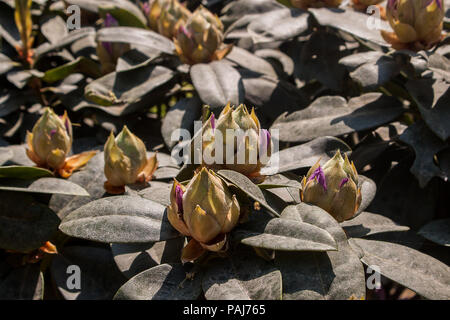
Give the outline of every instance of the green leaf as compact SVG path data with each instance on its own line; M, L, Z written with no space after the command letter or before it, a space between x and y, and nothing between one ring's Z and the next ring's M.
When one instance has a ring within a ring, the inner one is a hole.
M450 123L450 111L448 107L450 103L450 93L448 81L436 79L416 79L414 80L410 80L406 83L406 87L415 101L424 120L430 129L443 141L447 140L450 136L450 129L448 124Z
M85 74L89 75L94 78L100 77L100 70L98 64L89 59L82 57L78 57L78 58L70 62L52 69L46 71L41 79L46 82L51 83L61 80L65 78L71 74L77 72L82 72Z
M264 74L268 76L276 79L278 77L276 71L270 63L265 60L246 50L236 46L235 45L230 52L225 58L225 59L237 64L242 67L252 71L260 74Z
M208 64L204 64L202 63L193 65L190 70L190 74L193 84L203 103L209 105L213 111L217 111L220 112L225 105L229 102L233 105L238 105L244 101L245 93L240 74L230 64L223 61L215 61Z
M313 15L320 25L332 27L354 35L358 38L372 42L378 45L386 47L390 45L381 37L380 31L370 27L368 20L369 17L364 13L359 12L349 8L348 9L340 8L310 8L308 11ZM379 19L378 18L377 23L379 22L379 27L383 30L392 31L386 21Z
M173 55L175 51L174 43L167 38L153 31L130 27L112 27L110 28L103 28L98 31L97 34L96 40L100 42L119 42L133 44L147 47L158 50L161 52L168 54Z
M435 220L427 224L420 229L418 233L425 238L435 243L445 246L450 247L450 219L446 218L448 219L443 219Z
M40 193L59 194L81 196L89 196L89 193L85 189L78 185L72 182L63 179L57 178L42 178L29 180L17 179L0 179L0 190L13 191L23 192Z
M260 203L264 207L272 214L276 216L279 216L278 212L269 204L265 197L261 189L252 182L245 176L235 171L229 170L219 170L217 174L233 184L242 191L248 196L252 199Z
M63 220L60 226L60 230L66 234L75 237L107 243L143 243L171 239L180 236L172 227L167 218L166 207L158 203L136 196L114 196L93 201L77 209L66 216Z
M194 121L199 119L201 114L201 109L202 103L198 97L194 96L193 98L187 98L181 99L173 106L169 110L166 114L162 121L161 129L161 133L165 143L169 149L173 148L178 141L176 140L172 140L172 135L175 130L179 129L183 129L188 130L191 132L193 131Z
M343 141L337 138L329 136L319 137L309 142L299 145L281 150L279 153L272 156L275 159L279 159L278 162L269 162L269 164L261 170L261 174L275 173L281 173L303 168L311 167L320 159L324 163L333 157L337 150L349 154L351 152L351 148Z
M110 300L118 289L126 280L115 264L110 250L99 247L77 246L70 246L63 249L58 255L53 258L50 270L52 277L60 294L67 300ZM67 286L76 284L75 279L79 276L80 282L78 287L73 288ZM69 268L75 266L79 267L79 271Z
M77 41L86 37L95 35L95 28L91 27L87 27L72 31L66 36L62 38L56 42L51 44L45 43L41 45L35 49L35 59L36 61L48 53L68 46Z
M0 281L0 300L42 300L44 296L44 278L39 264L28 264L28 265L13 269L8 272L6 276L2 277Z
M450 299L450 268L439 260L408 247L393 243L373 240L354 239L350 239L350 243L354 244L363 250L364 254L362 259L363 263L369 266L378 266L381 274L386 277L414 291L425 298L433 300Z
M377 187L374 181L369 178L362 175L359 175L358 180L358 185L361 189L361 194L362 200L360 205L356 213L357 214L361 213L363 211L370 205L374 198L375 198L376 194Z
M62 219L68 214L78 208L94 200L101 198L105 193L103 185L106 179L104 175L104 152L100 152L92 158L82 170L73 173L71 177L67 181L83 186L85 190L89 193L89 196L75 196L55 194L51 197L49 204L50 208L56 212L61 219Z
M181 237L179 238L159 242L140 244L111 244L111 249L117 266L127 278L131 278L144 271L158 265L168 263L180 263L181 259L181 254L185 239Z
M308 22L309 16L308 12L302 10L285 8L282 8L278 10L274 10L261 14L251 21L247 27L247 30L252 38L253 42L256 44L279 41L284 41L292 39L306 31L308 28Z
M415 175L419 182L420 187L423 188L427 185L432 178L436 176L446 180L448 179L445 173L434 163L434 157L439 151L443 150L448 146L432 133L422 120L409 126L398 139L408 144L414 149L416 156L415 160L410 170Z
M142 11L135 5L131 2L126 0L114 0L109 2L104 1L99 4L98 10L100 14L104 14L109 13L118 21L120 26L126 26L147 29L147 20Z
M359 238L375 234L387 232L402 231L408 231L410 227L398 225L390 219L384 216L378 214L367 212L363 212L350 220L345 221L341 223L341 226L345 231L348 237L355 238Z
M347 103L343 97L337 96L324 96L317 99L307 108L290 114L283 114L275 121L271 129L279 129L279 137L280 141L291 142L297 142L308 141L321 136L331 135L336 136L377 127L381 125L392 121L402 114L404 110L401 103L396 99L392 97L385 96L379 93L368 93L358 97L350 99Z
M172 187L172 183L161 182L157 181L150 181L150 187L140 190L139 193L140 196L146 199L151 200L166 206L170 205L170 194Z
M240 226L234 230L233 237L239 239L241 243L251 246L261 248L285 251L328 251L337 249L336 243L332 236L325 230L311 224L293 220L275 218L268 221L252 221Z
M201 274L194 274L193 279L188 278L187 272L181 264L164 264L156 266L141 273L132 278L118 290L114 298L116 300L195 300L201 295Z
M0 234L0 248L22 252L27 252L38 248L48 241L57 230L60 220L53 211L46 206L38 202L30 195L22 193L0 191L0 196L2 200L0 203Z
M75 112L83 108L96 106L100 109L108 113L118 116L124 115L149 106L148 100L152 95L156 94L156 89L163 90L162 86L172 80L175 74L172 70L162 66L157 66L149 64L145 64L137 68L120 72L113 72L95 80L88 84L85 88L85 98L93 103L85 103L80 104L75 108Z
M281 300L282 291L281 272L274 267L272 263L266 261L256 255L251 248L244 247L232 252L225 258L216 258L207 267L202 280L202 286L207 300Z
M11 159L12 159L13 155L14 155L12 151L6 147L0 147L0 165L4 164L6 162Z
M18 166L13 165L9 166L4 166L0 167L0 178L4 178L27 179L32 179L44 177L49 177L53 176L52 172L46 169L36 167Z
M347 299L351 297L364 298L366 290L364 270L359 257L348 244L345 233L334 218L319 207L302 203L295 206L289 206L282 212L282 218L291 221L298 221L314 225L328 231L336 241L338 246L338 251L316 252L276 252L275 262L282 274L283 280L283 300L314 299Z

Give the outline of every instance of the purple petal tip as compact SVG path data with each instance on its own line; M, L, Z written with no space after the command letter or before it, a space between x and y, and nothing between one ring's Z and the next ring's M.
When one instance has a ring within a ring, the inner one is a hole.
M319 166L310 177L308 180L309 181L315 179L317 179L318 183L323 187L324 191L327 191L326 179L323 171L320 165Z
M183 206L182 201L183 191L182 189L178 184L175 189L175 193L177 206L178 208L178 213L183 213Z
M345 179L342 179L339 185L339 188L343 188L341 187L343 186L350 180L347 178L343 178Z
M52 138L55 133L56 135L56 129L52 129L50 132L50 135Z

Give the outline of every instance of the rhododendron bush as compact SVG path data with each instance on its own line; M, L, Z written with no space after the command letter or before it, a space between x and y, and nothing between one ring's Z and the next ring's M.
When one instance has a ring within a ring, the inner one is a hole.
M450 143L450 11L445 0L391 0L383 1L217 0L189 1L167 0L0 0L0 299L52 299L279 300L450 299Z

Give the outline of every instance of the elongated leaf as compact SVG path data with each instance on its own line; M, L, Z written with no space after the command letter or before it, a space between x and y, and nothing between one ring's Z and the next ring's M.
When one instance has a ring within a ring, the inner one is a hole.
M416 292L423 297L430 299L450 299L450 268L436 259L413 249L398 244L381 241L357 239L351 239L350 242L355 244L361 248L364 252L364 256L362 260L367 266L378 266L381 274L390 279Z
M104 300L111 299L116 291L126 280L115 264L110 250L104 248L83 246L70 246L63 249L52 261L50 270L52 277L56 284L57 288L66 300Z
M359 238L370 235L380 233L398 231L405 231L409 230L409 227L396 224L395 222L388 218L378 214L367 212L363 212L351 220L341 223L341 225L345 231L348 237Z
M51 83L58 81L65 78L71 74L80 71L82 71L94 77L100 76L100 71L98 65L91 60L84 57L78 57L78 58L70 62L55 68L46 71L43 76L42 80L46 82Z
M201 290L201 274L195 274L193 279L189 279L185 270L181 264L163 264L152 268L141 273L132 278L118 290L114 298L116 300L195 300L200 296Z
M332 236L325 230L310 224L297 221L292 221L285 219L275 218L268 221L247 223L235 229L233 236L240 240L244 244L255 247L283 251L328 251L337 249L336 243Z
M240 66L257 73L264 74L270 77L277 78L277 75L274 69L270 63L246 50L238 47L234 46L230 53L226 57L226 59L235 63Z
M170 203L170 192L172 187L172 183L169 183L157 181L151 181L150 183L150 187L139 191L139 195L146 199L154 201L161 204L167 207Z
M279 117L272 126L271 129L278 129L280 141L295 142L308 141L320 136L329 135L337 136L357 131L369 129L392 121L404 112L401 103L394 98L383 95L379 93L368 93L356 98L350 99L348 103L341 97L333 97L327 96L319 98L315 101L307 108L303 110L295 112L289 115L284 114Z
M12 158L14 154L13 154L12 150L7 149L9 148L1 147L0 150L0 165L4 164L6 162Z
M175 130L180 129L185 129L192 133L194 121L199 119L201 114L201 101L196 97L191 98L179 100L174 106L170 108L166 115L163 119L161 129L161 133L164 139L165 144L171 149L178 141L172 139L172 134Z
M276 216L280 214L268 203L262 191L245 176L235 171L227 170L221 170L217 172L219 175L235 185L237 187L254 200L258 202Z
M54 43L50 44L49 43L45 43L35 49L35 57L36 61L44 55L48 53L65 47L70 45L76 41L81 39L85 37L91 36L95 34L95 29L91 27L86 27L88 28L83 28L72 31L66 36L62 38L58 41Z
M267 172L273 173L275 172L280 173L313 166L320 158L324 163L333 157L337 150L339 150L344 153L351 152L351 148L343 141L337 138L328 136L316 138L309 142L289 148L284 149L279 152L278 156L274 155L273 159L279 159L279 163L269 162L269 164L261 170L261 174L267 174Z
M450 137L450 129L448 124L450 123L450 111L448 107L450 100L450 93L448 81L432 79L419 79L417 80L409 80L406 85L408 91L414 99L424 119L428 126L438 137L444 141Z
M260 15L247 26L247 29L252 38L254 43L258 44L259 43L279 41L284 41L296 37L308 29L308 21L309 15L306 11L286 8L282 8L282 9L270 11Z
M0 191L0 226L0 247L7 250L12 250L22 252L27 252L38 248L48 241L57 230L60 220L53 211L46 206L35 201L32 196L22 193Z
M348 244L345 233L336 221L326 212L318 207L302 203L295 206L289 206L282 212L282 218L291 221L299 221L312 224L328 231L334 238L338 245L338 251L318 252L277 252L275 262L282 274L283 280L283 300L302 299L335 299L364 298L366 293L364 270L359 257Z
M89 196L89 193L85 189L78 185L72 182L63 179L55 178L41 178L33 180L11 179L0 179L0 190L15 191L23 192L40 193L59 194L81 196Z
M101 109L107 112L117 116L133 112L144 107L148 107L147 99L154 90L161 87L172 79L175 75L173 71L163 66L145 65L135 69L118 72L113 72L91 82L85 88L85 95L86 99L100 106L109 106ZM85 107L92 106L88 104L80 104L75 110L77 111Z
M318 22L320 25L336 28L349 33L361 39L370 41L382 46L388 46L388 45L381 36L379 31L374 28L373 22L371 23L369 17L365 14L352 9L334 8L310 8L309 10ZM375 22L379 24L379 28L384 30L391 31L390 27L386 21L379 19Z
M129 1L125 0L114 0L112 1L100 1L98 8L99 13L110 13L119 23L119 25L133 27L142 28L147 29L147 20L143 13L136 5Z
M245 93L240 74L232 67L224 61L215 61L208 64L197 64L192 66L190 70L190 75L193 83L202 101L213 109L219 111L229 102L236 105L244 101Z
M116 196L93 201L77 209L66 216L63 220L59 229L68 235L80 238L109 243L141 243L165 240L178 237L178 233L171 226L167 218L164 206L155 202L136 196Z
M90 196L75 196L55 194L51 197L49 205L51 209L55 211L61 219L74 210L92 201L101 198L105 192L103 185L106 179L104 175L104 156L103 152L100 152L94 156L82 170L75 173L67 180L79 185L83 186Z
M146 244L111 244L111 249L116 263L119 268L127 278L131 278L140 273L157 265L168 263L181 263L181 253L185 239L181 237L176 239Z
M102 42L117 42L128 43L147 47L158 50L167 54L174 54L175 48L173 42L167 38L152 31L148 30L130 27L112 27L110 28L104 28L98 31L96 40Z
M28 265L11 270L5 277L0 280L0 300L42 300L44 295L44 279L39 264L28 264Z
M255 255L250 248L241 248L235 251L226 258L215 259L207 268L202 281L202 286L207 300L280 300L282 292L281 273L270 263Z
M0 178L5 178L28 179L33 179L43 177L50 177L54 175L48 170L41 168L36 167L18 166L13 165L11 166L4 166L0 167Z
M440 151L446 149L446 144L434 135L424 122L420 121L415 123L407 128L399 138L402 141L410 145L414 149L416 156L415 160L410 170L417 178L421 187L425 187L432 178L436 176L443 178L445 180L448 178L445 173L434 163L434 156Z
M377 187L374 181L369 178L362 175L359 175L358 180L358 185L361 189L361 196L362 198L361 203L358 209L356 214L358 214L365 210L370 204L373 200L375 198L376 194Z
M425 238L438 244L445 246L450 246L450 219L440 219L431 222L422 227L419 231L419 234Z

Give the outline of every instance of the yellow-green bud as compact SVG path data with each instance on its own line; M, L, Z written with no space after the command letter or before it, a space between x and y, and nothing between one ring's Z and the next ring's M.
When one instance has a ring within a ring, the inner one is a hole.
M153 13L156 17L157 12L158 12L157 8L160 7L159 15L157 18L157 29L160 34L171 39L175 36L178 29L182 24L186 22L191 15L191 12L176 0L168 0L156 5L155 9Z
M185 187L175 180L173 186L171 193L171 203L168 207L168 218L173 227L183 234L192 238L201 245L204 249L212 251L218 251L223 249L226 242L226 235L235 227L238 222L240 214L240 206L235 195L232 195L226 184L212 171L203 167L190 181Z
M236 110L228 104L223 110L216 121L213 113L204 127L202 136L203 158L204 165L216 169L230 169L241 173L251 178L258 179L260 169L266 165L271 155L272 149L271 137L269 131L261 128L259 120L256 115L253 108L250 114L245 105L241 104ZM221 152L222 156L220 160L217 152ZM218 146L221 150L215 150Z
M204 63L222 59L231 50L232 45L221 48L224 39L223 30L223 26L219 18L203 7L199 7L187 21L184 25L182 24L178 27L175 39L174 38L177 53L178 53L182 61L189 64Z
M358 175L353 163L350 163L346 155L344 160L338 150L333 158L328 161L322 168L318 161L308 172L302 182L302 186L301 197L303 202L315 205L320 207L329 213L339 222L347 220L353 217L359 207L361 200L361 193L358 187Z
M386 41L391 42L396 48L402 48L400 44L409 44L414 49L428 49L441 40L442 34L444 11L443 0L388 0L386 11L387 18L395 34L394 39L392 34L382 30L382 34Z
M146 166L148 161L147 159L146 148L142 140L136 137L125 125L123 129L115 138L112 131L104 147L104 158L105 162L104 171L108 184L113 187L120 187L129 184L137 183L140 174Z
M65 164L65 160L71 149L72 143L72 125L66 111L62 117L60 117L54 113L52 109L46 108L44 113L34 126L32 132L28 132L27 137L28 148L27 151L29 158L39 166L50 168L56 170L61 169Z

